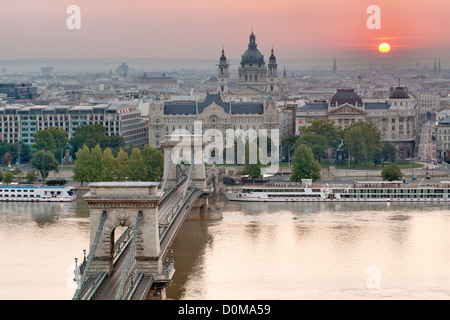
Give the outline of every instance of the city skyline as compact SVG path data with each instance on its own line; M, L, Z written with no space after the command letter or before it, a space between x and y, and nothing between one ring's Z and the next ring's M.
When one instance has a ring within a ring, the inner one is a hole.
M337 2L332 0L314 1L283 0L279 2L267 1L242 1L230 0L225 2L198 0L187 1L175 0L169 3L162 1L144 2L133 0L126 2L100 0L94 1L80 0L73 2L51 0L31 1L22 0L4 4L0 19L2 30L10 30L2 35L1 60L48 58L160 58L183 59L217 59L223 46L228 59L238 60L245 49L249 34L254 30L258 47L267 60L273 47L276 55L288 59L298 59L333 57L344 59L349 57L376 58L402 57L409 58L416 57L448 59L450 55L450 35L447 31L450 24L447 18L450 11L450 2L443 0L431 0L426 3L420 2L379 0L375 3L370 1L348 0ZM381 11L381 29L369 30L365 24L370 15L366 11L369 5L377 4ZM65 24L70 15L66 13L68 7L74 4L80 7L81 30L69 30ZM383 56L377 49L380 42L389 42L392 51Z

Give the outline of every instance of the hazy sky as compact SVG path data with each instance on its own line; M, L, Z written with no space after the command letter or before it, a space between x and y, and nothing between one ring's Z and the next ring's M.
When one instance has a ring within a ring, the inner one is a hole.
M54 57L76 58L109 57L113 58L130 57L150 58L154 57L218 59L223 45L228 59L239 59L247 47L249 34L253 28L259 48L268 60L272 44L278 57L290 58L342 56L365 56L382 55L375 50L382 39L390 43L392 48L390 55L450 58L450 0L429 0L425 1L401 0L192 0L18 0L11 1L2 0L0 12L0 59ZM367 7L374 4L381 8L381 30L368 30L365 23L369 16L366 12ZM68 5L78 5L81 10L81 30L69 30L66 26L66 21L69 16L66 12Z

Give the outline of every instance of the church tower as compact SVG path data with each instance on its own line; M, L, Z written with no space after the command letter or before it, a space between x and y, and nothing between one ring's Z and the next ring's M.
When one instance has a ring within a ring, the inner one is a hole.
M249 38L248 48L242 56L241 62L238 71L239 75L238 86L238 91L249 89L254 92L265 93L267 86L267 68L264 61L264 57L261 53L257 48L256 38L253 32L252 32Z
M229 65L226 58L224 53L224 49L222 49L222 54L219 61L218 67L218 93L221 94L225 94L229 92L228 87L229 72L228 69Z
M268 69L267 82L267 92L271 93L274 92L278 91L278 83L277 66L276 57L275 57L273 48L272 47L271 54L271 55L269 59Z

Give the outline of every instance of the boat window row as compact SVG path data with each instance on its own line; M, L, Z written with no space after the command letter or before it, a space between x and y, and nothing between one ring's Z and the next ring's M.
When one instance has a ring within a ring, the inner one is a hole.
M408 194L404 193L406 194L349 194L341 195L341 198L411 198L442 198L447 197L443 194L430 194L426 193L420 194Z
M26 193L27 192L34 193L34 190L32 189L10 189L0 188L0 192L18 192L18 193L22 192Z
M22 194L24 195L18 194L4 194L4 195L0 193L0 198L5 197L11 198L11 197L15 198L16 197L21 198L19 197L24 197L24 198L28 197L33 198L34 196L33 194ZM39 195L35 196L37 197L39 197Z
M242 193L262 192L260 193L275 192L285 192L283 193L290 192L296 192L301 193L306 191L303 189L274 189L270 188L272 189L243 189Z
M322 196L319 194L269 194L268 197L273 198L319 198Z
M425 194L430 194L434 193L437 194L448 193L448 189L419 189L409 188L407 189L351 189L350 188L349 193L364 194L400 194L404 193L411 194L418 194L416 193Z
M301 188L289 189L274 189L270 188L272 189L243 189L242 192L245 193L267 193L271 192L288 193L304 193L305 191L306 190ZM321 189L317 188L318 189L314 188L316 189L311 189L311 192L317 193L321 193L322 192Z

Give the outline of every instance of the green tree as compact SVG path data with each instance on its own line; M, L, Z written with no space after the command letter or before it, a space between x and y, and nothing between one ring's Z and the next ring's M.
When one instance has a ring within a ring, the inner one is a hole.
M32 161L31 162L32 167L38 170L41 175L43 182L44 185L45 183L45 179L47 178L50 171L54 171L58 172L58 162L55 157L53 153L49 151L39 150L34 154Z
M325 150L327 147L327 141L325 137L320 135L316 133L310 132L312 133L307 133L302 135L294 146L294 150L298 145L304 144L310 147L314 155L315 159L320 161L323 155Z
M136 147L132 149L132 153L128 161L129 175L128 180L135 181L142 181L146 176L145 167L144 167L142 154L140 149Z
M309 147L304 144L300 144L295 150L294 155L292 161L292 172L291 181L300 181L303 179L311 179L314 181L321 179L321 167L318 161L314 160L314 155L310 147Z
M80 182L82 186L84 181L85 182L89 182L90 172L90 149L85 145L84 144L83 148L79 149L76 154L76 159L74 163L73 170L73 180Z
M101 178L102 181L115 181L117 176L117 167L115 158L110 148L106 148L103 152L101 160L102 173Z
M34 139L33 149L38 150L44 150L49 151L55 155L58 151L51 131L49 130L39 130L33 135Z
M310 133L314 133L323 137L326 139L327 148L331 148L336 149L340 142L343 137L343 130L339 126L335 126L335 125L331 120L314 119L310 126L306 126L299 128L299 136Z
M25 178L26 179L28 183L34 183L37 179L37 173L33 170L29 170L26 175Z
M94 148L98 143L100 146L106 136L106 128L101 124L93 124L91 125L82 125L77 127L74 132L73 136L71 140L71 144L75 153L86 145L90 149Z
M382 163L383 159L383 157L382 150L378 149L377 149L374 154L373 157L374 168L376 168L377 164L378 164Z
M14 177L13 173L8 169L5 169L2 176L2 181L6 183L6 184L10 184L13 181Z
M284 158L292 158L295 148L294 146L296 143L300 138L299 136L292 134L290 134L286 136L281 140L282 152L283 159Z
M102 177L102 165L101 161L102 157L102 151L98 143L95 147L90 150L89 164L89 181L92 182L100 181Z
M119 181L124 181L129 180L130 172L128 163L129 159L128 153L121 149L120 149L116 158L117 172L117 176L116 180Z
M400 169L397 164L393 163L383 168L381 175L384 181L385 180L390 181L401 180L402 176L402 173Z
M357 163L363 162L368 159L373 159L373 156L377 149L379 149L381 145L381 133L377 128L374 123L368 122L359 121L352 124L344 130L344 142L346 146L348 146L350 153L355 159L354 166L355 168Z
M35 141L33 147L36 150L42 150L51 151L54 155L56 159L60 159L63 151L68 140L68 134L64 129L51 127L44 130L40 130L36 132L33 136Z
M386 162L393 162L395 161L396 151L397 151L396 148L393 144L389 143L384 143L382 147L383 163Z
M261 178L262 174L261 175L261 170L263 166L261 162L260 161L260 155L261 151L259 147L258 148L258 143L259 142L255 141L245 145L245 162L242 170L241 173L245 175L249 175L249 177L253 179L253 180ZM256 164L254 160L255 159L250 159L250 152L256 149Z
M73 148L75 156L77 151L85 145L90 149L92 149L98 144L102 150L109 148L112 150L113 154L117 154L119 150L125 148L125 145L123 137L119 135L106 136L106 128L101 124L93 124L91 125L83 125L79 126L75 129L74 134L70 142Z
M146 181L161 181L164 171L164 156L162 150L157 150L153 148L148 144L144 146L142 151L144 171L146 175L144 179Z
M125 142L123 137L119 135L111 135L109 136L105 136L102 141L100 145L102 149L110 148L115 156L116 156L121 148L125 148Z

